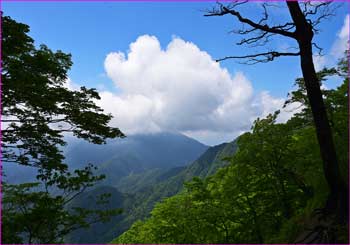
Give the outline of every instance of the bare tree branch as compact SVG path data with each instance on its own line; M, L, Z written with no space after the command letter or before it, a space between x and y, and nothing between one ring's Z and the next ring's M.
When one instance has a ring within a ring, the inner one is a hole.
M261 62L266 62L274 60L276 57L285 56L299 56L300 54L299 52L295 53L289 52L281 52L272 51L268 52L249 55L241 56L227 56L223 58L217 59L216 62L218 62L229 59L248 59L248 62L252 61ZM259 58L257 57L262 57L264 58Z
M312 1L307 1L303 3L304 5L303 13L306 18L309 15L315 15L319 13L319 11L322 7L326 7L330 5L332 2L333 1L322 2L318 4L313 4ZM310 10L308 7L309 5L311 8Z
M335 10L343 5L341 4L343 3L337 4L335 4L331 1L322 2L318 2L306 1L307 2L303 2L299 3L302 4L303 8L302 12L304 15L306 19L311 25L313 30L316 34L320 32L319 31L316 27L320 24L323 19L327 19L331 17L335 16Z
M312 44L318 51L318 55L321 56L322 54L323 49L320 47L314 42Z
M280 27L282 26L276 26L270 27L266 24L263 25L258 23L261 23L261 20L257 23L249 19L242 16L239 12L234 10L232 6L225 6L221 4L219 4L220 8L219 10L215 10L215 9L204 15L205 16L209 17L210 16L223 16L229 14L233 15L234 16L242 23L248 24L250 26L254 28L254 30L260 30L266 32L277 34L284 36L290 37L295 39L296 37L294 32L287 31L282 28ZM262 20L266 19L268 18L267 13L268 12L264 12L265 15ZM263 8L266 9L266 6ZM236 4L234 7L237 6Z
M262 17L257 21L244 17L236 8L241 5L247 3L247 1L237 1L226 5L218 2L216 7L207 12L204 16L218 16L231 15L236 17L243 26L237 30L233 30L230 32L242 35L247 35L247 37L242 39L235 44L240 45L248 45L248 47L253 47L264 46L268 44L272 36L276 35L280 35L291 38L295 40L299 39L296 32L296 24L294 21L272 25L267 24L269 17L268 7L277 7L268 3L264 3L261 5L263 9ZM326 2L316 3L309 1L306 2L302 3L303 9L301 12L306 20L310 25L314 33L318 33L317 26L322 20L334 15L334 9L340 6L330 7L331 2ZM296 56L300 54L298 49L297 53L285 52L278 52L272 51L255 55L237 56L229 56L216 60L221 61L228 59L248 59L248 62L240 62L246 64L253 64L261 62L268 62L273 60L277 57L284 56ZM322 55L322 48L313 43L313 47L316 48L318 55Z

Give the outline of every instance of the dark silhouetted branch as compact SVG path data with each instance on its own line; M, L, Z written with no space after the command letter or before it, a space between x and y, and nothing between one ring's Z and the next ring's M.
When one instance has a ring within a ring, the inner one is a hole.
M271 61L275 59L276 57L285 56L299 56L300 54L299 52L295 53L289 52L281 52L271 51L269 52L261 53L249 55L241 56L228 56L215 60L218 62L229 59L248 59L247 64L257 63L262 62L262 63ZM258 58L261 57L263 58Z
M234 16L242 23L247 24L255 29L251 30L251 31L256 30L260 30L262 31L280 35L293 38L296 38L295 34L296 33L285 30L280 26L276 26L270 27L266 24L260 24L263 22L268 19L268 15L266 11L266 7L264 7L265 11L264 12L264 17L257 23L249 19L242 16L239 12L234 10L232 6L225 6L221 4L219 4L220 8L219 10L213 10L203 16L223 16L229 14Z

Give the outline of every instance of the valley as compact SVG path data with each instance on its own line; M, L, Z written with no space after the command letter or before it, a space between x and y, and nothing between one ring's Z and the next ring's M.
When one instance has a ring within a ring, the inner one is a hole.
M136 221L146 218L157 202L181 192L184 183L195 177L205 178L213 174L220 168L228 164L222 159L233 154L237 147L235 142L225 143L210 147L181 134L165 133L158 134L132 135L123 139L108 141L106 145L96 145L81 141L68 141L68 146L63 149L65 160L71 169L83 168L86 164L91 163L98 167L97 174L104 174L106 178L92 188L77 196L70 206L91 209L108 209L119 208L123 210L122 214L112 217L109 222L92 224L89 228L82 228L74 231L64 239L68 243L107 243L124 232ZM13 167L6 163L4 167L10 183L35 182L36 171L22 166ZM108 205L96 206L97 196L103 193L111 194Z
M121 164L114 165L113 160L108 161L108 164L102 164L102 168L98 171L107 175L106 181L102 183L95 189L83 194L74 204L82 204L87 197L91 197L91 202L103 190L112 195L111 201L108 207L113 208L119 207L123 209L123 213L119 216L114 216L110 222L94 224L90 227L86 229L82 229L72 232L70 236L66 238L68 243L107 243L128 229L136 221L148 217L155 204L168 197L175 195L181 191L186 181L191 181L193 177L199 177L203 178L215 173L216 170L226 164L221 158L228 156L234 153L236 149L235 142L221 144L217 146L207 147L185 137L180 135L171 135L164 134L156 136L141 136L146 141L152 140L153 146L157 146L168 138L170 146L176 150L163 153L160 160L150 156L149 157L154 159L157 164L144 164L142 169L138 168L136 169L129 168L128 175L121 175L117 168ZM184 143L189 156L183 155L181 157L184 161L181 165L181 159L176 159L176 155L181 155L176 149L182 150L182 146ZM161 160L165 160L168 158L171 165L161 164ZM178 146L171 144L175 137L177 137ZM190 159L197 153L198 155L197 159ZM87 206L82 205L85 208L92 208ZM174 165L177 162L179 166ZM141 166L139 165L130 165L133 166Z

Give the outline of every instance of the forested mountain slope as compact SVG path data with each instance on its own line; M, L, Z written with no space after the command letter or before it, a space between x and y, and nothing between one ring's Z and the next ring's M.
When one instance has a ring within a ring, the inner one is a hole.
M139 219L143 219L149 216L149 213L153 208L156 203L167 197L173 196L182 190L184 182L193 180L191 179L196 176L204 178L211 175L218 169L226 164L221 158L231 156L236 150L236 142L231 142L208 148L201 156L186 167L177 167L169 169L154 169L136 174L132 174L121 179L119 183L119 191L113 188L111 193L119 197L119 203L113 207L122 207L123 211L122 215L115 218L110 222L106 224L97 224L85 230L81 229L68 238L66 242L75 243L99 243L108 242L129 228L132 223ZM92 190L89 195L96 196ZM118 194L121 189L124 194ZM84 203L83 199L78 202ZM96 236L89 235L94 233ZM82 198L85 200L85 196Z
M148 186L144 186L140 191L135 193L136 199L135 207L130 214L128 218L130 220L134 220L143 218L147 216L156 202L158 202L167 197L173 196L182 190L185 182L190 181L195 177L205 178L215 173L215 171L221 167L225 166L228 163L222 160L225 157L231 156L237 150L236 142L234 141L230 143L225 143L211 147L198 158L198 159L178 173L171 176L171 172L175 173L180 169L172 169L164 174L168 177L163 179L160 175L160 181L154 185Z
M83 166L90 162L95 164L99 169L99 173L106 175L106 180L101 184L105 185L118 186L121 179L130 175L138 174L152 170L159 169L164 170L168 170L175 167L185 166L189 164L201 155L208 147L195 140L181 134L167 133L156 133L154 134L147 134L131 135L125 138L112 141L108 141L106 145L95 145L84 142L80 142L71 146L66 153L66 162L75 167Z
M103 145L96 145L84 141L67 138L68 145L62 148L65 158L64 162L68 165L70 169L75 169L85 167L89 162L98 167L98 173L107 175L102 185L108 185L117 186L120 179L127 176L155 169L168 170L175 167L186 166L199 157L208 147L200 142L181 134L167 133L156 133L154 134L147 134L131 135L123 139L107 140L107 143ZM19 183L35 181L36 169L4 162L3 166L7 176L6 179L9 183Z
M227 158L228 165L217 170L215 174L203 179L195 178L185 185L184 190L173 196L164 200L156 205L148 219L135 222L129 230L111 242L114 243L163 243L167 244L180 243L339 243L348 243L348 226L345 217L327 216L326 211L329 189L325 176L314 126L302 79L296 79L297 90L292 92L286 104L297 102L301 105L302 110L285 123L276 122L279 111L262 119L256 119L251 131L240 136L237 141L238 149L235 154ZM343 59L336 69L324 69L317 74L322 82L329 76L337 75L343 78L343 83L335 89L323 89L324 98L335 141L341 172L339 178L343 181L348 181L348 124L348 88L349 84L347 59ZM185 172L194 166L190 165Z

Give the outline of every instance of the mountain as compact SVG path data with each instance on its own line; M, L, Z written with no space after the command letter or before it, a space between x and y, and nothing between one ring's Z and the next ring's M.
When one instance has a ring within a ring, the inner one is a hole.
M75 198L69 207L78 207L93 210L97 209L102 210L115 209L119 208L123 210L126 207L131 205L127 202L132 202L133 198L126 194L119 192L116 188L108 186L100 186L92 190L82 193L79 198ZM89 228L85 229L84 228L76 230L69 234L65 239L67 243L80 243L84 244L89 243L103 243L107 241L112 239L116 234L120 233L115 225L121 222L126 215L120 214L112 217L109 222L102 223L100 222L92 224ZM99 195L106 194L106 193L110 194L109 202L104 205L97 205ZM115 229L111 229L112 226Z
M203 178L215 173L217 169L226 165L222 158L234 154L237 147L235 142L221 144L213 147L209 147L181 134L163 133L153 134L135 135L122 139L110 140L104 145L96 145L81 141L69 141L68 147L64 148L65 160L72 169L80 168L91 162L99 168L99 174L106 174L106 180L93 189L79 196L74 201L72 205L87 208L95 208L95 198L102 193L111 193L111 200L107 208L122 208L124 213L114 217L107 223L97 223L86 229L79 229L65 238L67 243L107 243L124 232L137 220L147 217L155 204L165 198L176 194L182 190L184 182L189 181L196 176ZM24 177L15 178L12 172L11 178L19 179Z
M118 186L119 179L135 174L139 174L151 170L159 169L160 170L167 170L175 167L186 166L200 156L208 147L200 142L181 134L169 133L157 133L153 134L146 134L132 135L122 139L108 140L106 144L102 145L95 145L82 140L72 139L67 137L68 145L62 149L65 156L65 161L71 169L84 168L88 163L92 163L99 168L99 174L105 174L107 178L101 185L105 185ZM5 163L3 167L7 177L5 179L10 183L22 183L36 180L35 179L37 169L23 166L11 163Z
M3 179L6 183L15 184L27 183L31 182L35 182L37 181L35 177L37 174L37 169L33 167L28 166L18 165L17 163L7 162L2 162L1 165L3 169Z
M167 170L176 167L187 166L199 156L209 147L195 140L181 134L167 133L157 133L155 134L146 134L132 135L123 139L110 140L104 145L96 145L85 142L80 142L70 147L66 152L66 162L75 168L82 167L88 163L92 163L99 167L99 173L106 175L106 181L103 182L103 185L107 185L118 186L120 180L124 177L131 175L140 174L148 171L157 169L162 170Z
M70 238L69 243L104 243L110 241L124 232L137 220L146 218L156 203L167 197L173 196L182 190L184 182L189 181L196 176L204 178L215 173L217 169L226 165L227 163L221 159L225 157L234 154L237 148L236 142L220 144L216 146L210 147L201 155L197 159L187 166L176 167L169 169L153 169L140 173L132 174L123 178L119 182L118 190L129 194L123 194L127 198L122 200L124 212L121 216L108 225L101 224L94 228L100 231L100 236L91 238L89 234L95 232L92 228L85 230L81 230ZM93 240L89 240L81 237L89 237ZM113 234L115 236L107 241Z
M139 191L134 194L137 198L136 208L132 210L128 218L134 221L146 217L153 208L155 203L158 202L167 197L173 196L182 190L184 182L192 180L193 177L205 178L215 173L218 168L224 167L228 163L223 160L223 158L233 155L237 149L237 145L235 141L228 143L224 143L216 146L210 147L196 160L186 167L179 169L172 169L157 176L158 180L156 184L148 186L144 186ZM164 175L168 177L163 178Z
M142 173L135 174L131 174L127 176L122 178L118 183L118 189L123 192L127 193L131 193L136 194L134 193L142 192L146 189L151 186L153 186L161 182L165 181L174 176L178 174L186 168L187 167L183 166L181 167L177 167L169 169L153 169L146 171Z

